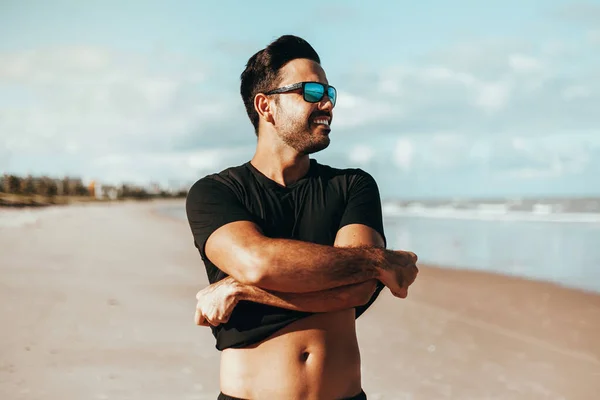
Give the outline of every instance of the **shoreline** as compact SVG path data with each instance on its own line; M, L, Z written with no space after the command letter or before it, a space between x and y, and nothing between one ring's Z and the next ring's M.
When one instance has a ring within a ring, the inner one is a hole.
M505 280L506 284L516 283L522 281L549 287L549 289L564 290L576 292L587 295L600 296L600 290L596 290L562 284L553 281L523 276L512 274L502 273L494 271L473 269L458 266L448 265L440 265L433 263L424 263L423 266L429 269L439 271L446 271L449 273L459 273L466 272L476 277L495 279L494 278Z
M0 192L0 210L7 209L33 209L57 206L67 206L85 204L103 204L127 202L133 201L143 203L158 200L181 200L181 197L155 197L152 195L146 198L125 197L117 199L100 199L90 196L62 196L58 195L54 196L32 195L11 194Z

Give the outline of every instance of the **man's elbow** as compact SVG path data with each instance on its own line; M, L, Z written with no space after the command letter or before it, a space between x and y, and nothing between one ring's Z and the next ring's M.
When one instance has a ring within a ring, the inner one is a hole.
M237 274L234 278L241 283L248 285L256 286L260 287L268 279L267 274L267 270L268 260L266 260L264 255L260 250L256 251L249 250L245 252L239 260L241 268L238 269Z
M281 290L281 277L284 266L280 251L272 246L268 240L261 240L247 247L243 255L244 264L242 278L246 284L269 290Z

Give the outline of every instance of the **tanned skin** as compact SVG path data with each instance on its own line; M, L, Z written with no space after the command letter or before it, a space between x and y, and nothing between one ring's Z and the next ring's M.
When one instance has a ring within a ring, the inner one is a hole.
M241 221L228 224L214 232L207 241L206 252L215 265L225 267L221 269L239 282L281 292L312 292L362 282L371 279L380 279L399 297L406 297L406 289L412 282L406 275L407 270L396 267L415 264L417 256L410 252L386 250L380 247L364 245L356 248L341 248L288 239L274 239L263 236L258 227L251 222Z

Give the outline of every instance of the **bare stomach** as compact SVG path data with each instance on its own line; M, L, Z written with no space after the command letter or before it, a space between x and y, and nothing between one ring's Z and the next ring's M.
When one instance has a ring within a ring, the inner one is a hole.
M360 356L355 327L354 309L330 313L316 314L293 323L256 345L242 349L227 349L222 352L220 374L221 391L230 396L254 400L279 398L284 399L340 399L357 395L361 390Z

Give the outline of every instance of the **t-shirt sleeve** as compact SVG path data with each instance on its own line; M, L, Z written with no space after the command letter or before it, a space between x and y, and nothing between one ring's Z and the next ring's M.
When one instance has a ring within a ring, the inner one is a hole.
M359 169L357 174L352 177L349 185L347 206L341 220L340 227L351 224L363 224L370 227L380 233L384 242L384 246L387 246L386 238L383 225L383 215L379 189L377 184L373 177L366 172ZM368 302L361 306L355 307L355 317L358 318L373 304L385 286L378 281L376 290Z
M239 221L247 221L256 222L254 217L250 211L245 207L233 190L223 183L213 179L207 178L203 178L196 182L190 189L186 198L186 211L188 222L192 232L195 245L200 252L202 259L206 262L205 244L211 234L221 227L229 223Z
M357 174L351 176L348 187L347 204L341 219L339 228L351 224L362 224L370 227L378 232L382 236L385 246L387 244L383 226L382 206L378 186L373 177L369 174L359 169Z

